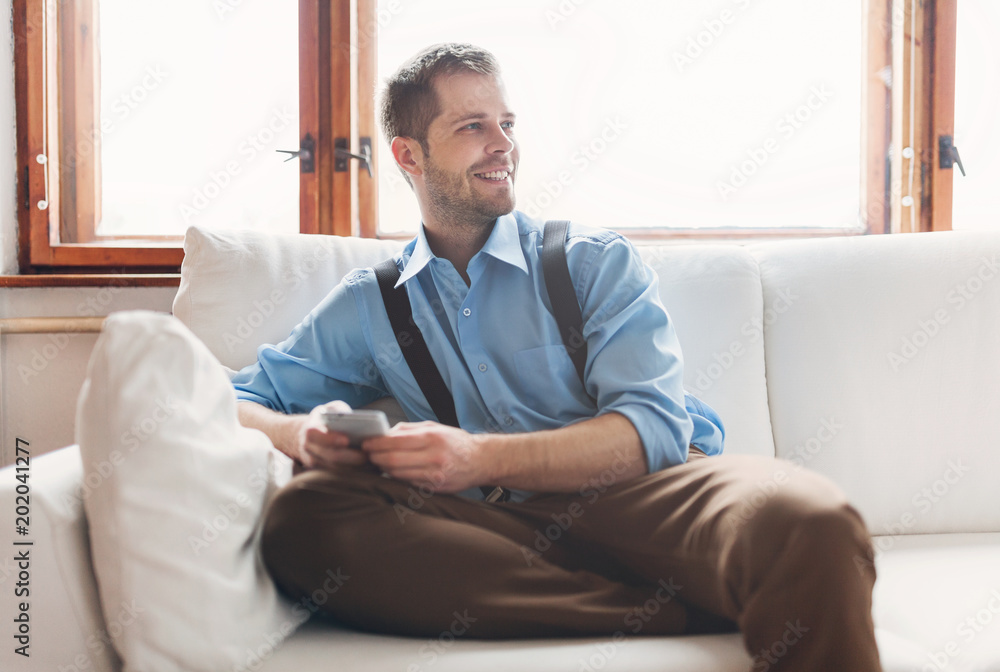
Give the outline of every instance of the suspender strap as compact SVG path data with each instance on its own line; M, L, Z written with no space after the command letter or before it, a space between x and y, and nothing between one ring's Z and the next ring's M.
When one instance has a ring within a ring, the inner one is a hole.
M455 427L459 426L453 398L432 358L421 331L412 320L412 311L405 285L396 289L395 285L401 275L394 259L388 259L374 267L384 305L397 341L411 372L439 422Z
M421 331L412 318L412 311L406 286L395 287L401 274L394 259L389 259L373 267L383 301L394 335L413 376L440 423L455 427L459 426L453 397L434 362ZM509 500L509 492L502 488L480 486L481 491L488 502Z
M545 224L541 257L545 283L553 314L558 324L563 343L576 369L581 382L586 386L585 371L587 359L587 346L582 332L583 326L583 318L570 275L566 258L566 245L569 221L550 221Z

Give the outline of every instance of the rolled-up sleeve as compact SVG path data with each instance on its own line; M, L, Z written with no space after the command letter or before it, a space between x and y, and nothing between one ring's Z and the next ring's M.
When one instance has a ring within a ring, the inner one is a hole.
M601 241L580 240L567 251L571 267L580 268L575 284L583 309L584 333L588 346L586 384L588 391L597 402L599 415L615 411L628 418L636 428L642 442L650 473L685 462L695 428L695 422L688 410L683 383L683 359L676 333L660 300L656 274L644 264L631 243L612 233L609 239Z
M354 289L361 271L348 276L293 330L288 338L276 345L264 345L259 348L257 362L239 371L232 380L238 400L255 402L276 411L287 413L306 413L316 406L334 400L342 400L354 407L363 406L387 394L364 333Z

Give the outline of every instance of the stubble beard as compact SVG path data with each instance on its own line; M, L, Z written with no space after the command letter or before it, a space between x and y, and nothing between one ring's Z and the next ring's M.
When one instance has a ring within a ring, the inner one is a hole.
M493 224L497 218L513 211L515 204L515 198L513 194L508 198L491 200L467 190L461 175L450 173L437 167L428 154L424 169L430 211L436 221L455 230L474 234Z

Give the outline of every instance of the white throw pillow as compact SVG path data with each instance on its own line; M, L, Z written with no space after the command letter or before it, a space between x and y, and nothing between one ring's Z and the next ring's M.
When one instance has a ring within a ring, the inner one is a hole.
M185 236L181 282L173 304L173 313L199 337L224 366L236 371L255 361L258 345L283 341L295 326L353 269L373 265L392 256L403 246L402 242L320 235L272 234L242 230L215 230L190 227Z
M295 609L278 595L258 556L259 520L276 483L290 476L290 461L276 451L264 434L238 424L234 391L221 367L205 346L172 316L137 310L110 315L95 347L78 404L76 427L85 472L101 474L103 480L83 493L89 523L93 562L108 629L127 672L186 672L255 669L304 619L305 610ZM130 617L118 619L123 604Z

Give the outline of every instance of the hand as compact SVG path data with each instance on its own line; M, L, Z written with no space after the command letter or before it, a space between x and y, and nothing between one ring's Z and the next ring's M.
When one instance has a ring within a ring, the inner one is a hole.
M333 401L313 409L308 416L299 416L302 420L296 428L294 444L298 447L298 459L306 469L321 468L329 468L336 465L366 466L370 464L367 455L360 450L349 447L348 435L328 430L322 418L323 411L351 412L350 406L342 401Z
M388 435L370 438L362 442L362 448L373 464L392 477L418 485L427 487L436 492L452 493L489 482L488 452L484 450L485 435L474 435L457 428L433 422L399 423Z

